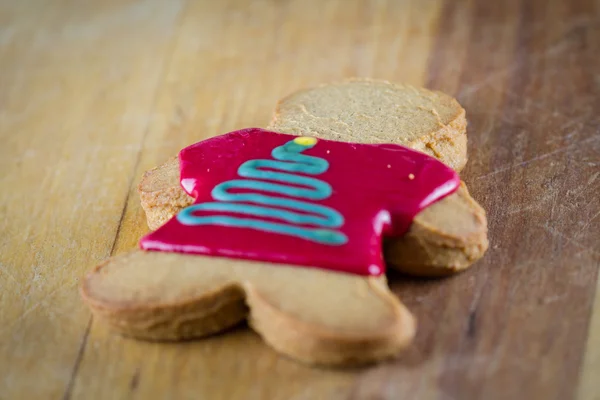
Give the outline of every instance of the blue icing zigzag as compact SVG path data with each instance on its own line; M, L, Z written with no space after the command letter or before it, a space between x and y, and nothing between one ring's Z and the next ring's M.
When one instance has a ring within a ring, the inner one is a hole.
M332 188L328 183L318 179L294 174L296 172L312 175L321 174L329 168L329 163L322 158L300 154L305 150L312 148L316 144L316 139L308 138L297 138L274 149L271 154L275 160L252 160L244 162L238 169L238 174L246 179L237 179L224 182L214 187L211 193L216 202L207 202L192 205L182 210L177 216L178 221L186 225L219 225L254 229L293 236L329 245L344 245L348 240L345 234L332 228L338 228L344 224L344 217L337 211L329 207L304 201L253 193L229 193L229 189L250 189L276 193L298 198L312 200L324 200L332 194ZM258 219L226 216L197 216L192 213L197 211L207 211L230 212L258 217L265 217L284 221L290 224L267 221ZM282 184L255 180L261 179L308 187L304 188ZM296 226L300 224L313 224L321 228L309 228ZM270 206L280 207L306 212L301 213L274 208ZM267 168L286 172L276 172L260 168ZM240 204L246 202L262 205Z

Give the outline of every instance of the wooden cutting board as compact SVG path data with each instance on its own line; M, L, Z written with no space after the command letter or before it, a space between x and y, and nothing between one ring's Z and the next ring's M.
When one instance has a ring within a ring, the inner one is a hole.
M195 1L191 0L21 1L0 1L0 373L0 399L473 399L600 399L600 297L595 296L600 255L600 2L592 0L465 0L365 1L329 0ZM395 361L360 370L340 371L311 369L278 356L245 327L204 341L175 344L142 343L115 336L93 320L78 296L78 281L95 263L136 246L137 239L147 231L135 188L142 173L192 142L240 128L266 125L277 99L299 88L351 76L374 77L430 87L455 95L467 111L470 161L462 177L488 213L491 245L487 255L473 269L447 280L419 281L392 275L391 285L420 321L416 342Z

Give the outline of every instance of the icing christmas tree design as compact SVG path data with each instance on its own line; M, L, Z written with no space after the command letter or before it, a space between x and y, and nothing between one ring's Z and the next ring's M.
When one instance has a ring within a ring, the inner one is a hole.
M397 236L407 232L415 215L430 204L455 191L459 185L459 179L455 172L434 158L401 146L357 144L299 137L256 129L245 129L210 139L190 146L180 152L181 186L196 201L157 230L141 239L140 246L146 250L170 251L258 260L276 263L314 267L364 275L379 275L385 271L381 253L382 235Z
M325 159L301 154L317 142L315 138L298 137L274 149L271 154L274 160L256 159L244 162L238 169L238 175L247 179L238 179L226 181L215 186L211 193L215 202L198 203L183 210L176 218L184 225L221 225L234 227L247 228L293 236L329 245L339 245L347 242L347 237L341 232L326 228L339 228L344 222L343 216L334 209L310 201L327 199L332 194L332 188L328 183L309 176L299 174L317 175L326 171L330 165ZM220 215L200 216L194 214L198 211L213 211L246 214L255 218L244 218ZM246 189L256 191L249 193L232 193L231 189ZM271 222L265 218L281 220L286 223ZM264 195L259 192L268 192L284 196ZM315 225L323 228L305 227L301 224Z

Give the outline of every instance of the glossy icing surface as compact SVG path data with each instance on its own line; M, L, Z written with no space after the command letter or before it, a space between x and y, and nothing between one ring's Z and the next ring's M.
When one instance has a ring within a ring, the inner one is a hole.
M429 205L456 190L460 182L455 172L434 158L401 146L356 144L293 136L251 128L212 138L185 148L180 153L181 185L186 192L195 198L195 202L154 232L141 239L140 246L144 249L230 257L306 266L364 275L378 275L384 272L382 253L382 236L398 236L407 232L415 215Z

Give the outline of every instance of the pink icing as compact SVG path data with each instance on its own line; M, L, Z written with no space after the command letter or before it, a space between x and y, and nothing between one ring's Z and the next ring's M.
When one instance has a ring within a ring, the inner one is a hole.
M327 206L343 215L344 223L336 229L348 238L345 244L331 245L293 236L252 228L218 225L184 225L175 217L157 230L142 238L140 245L142 249L220 256L305 266L363 275L379 275L385 272L382 250L382 237L397 237L407 232L415 215L431 204L456 191L460 183L458 175L451 169L432 157L398 145L386 144L372 145L320 140L301 154L322 158L330 162L326 172L311 176L329 184L333 190L330 196L322 200L303 200L316 204ZM238 169L243 162L256 159L272 160L272 150L291 141L297 137L253 128L233 132L197 143L182 150L179 155L182 188L195 199L194 204L214 202L211 192L215 186L226 181L244 179L238 175ZM249 218L238 213L218 211L195 211L195 215L221 215ZM257 190L233 189L237 193L257 193ZM284 198L293 198L265 191L261 194ZM264 221L282 222L274 219L262 217ZM309 228L315 225L303 224Z

